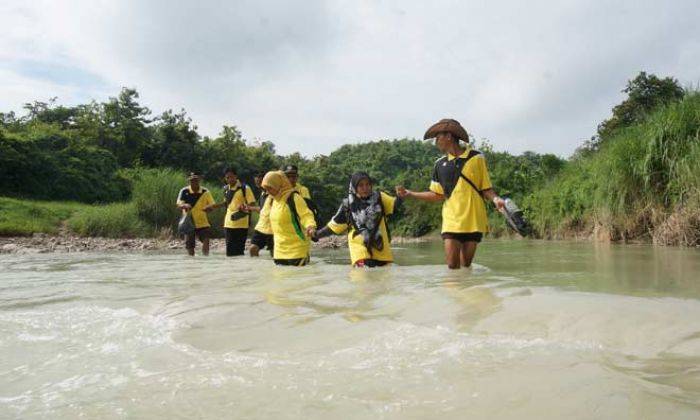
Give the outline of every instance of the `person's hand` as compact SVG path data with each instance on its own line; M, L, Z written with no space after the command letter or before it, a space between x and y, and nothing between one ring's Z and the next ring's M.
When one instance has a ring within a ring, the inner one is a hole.
M241 204L238 209L239 211L246 212L246 213L250 212L249 206L246 204Z
M192 207L192 206L186 203L182 204L181 203L180 207L182 210L189 211Z
M203 211L208 212L210 212L216 208L216 206L212 204L212 205L205 206L203 209Z
M307 237L311 238L315 237L316 233L316 227L312 226L310 226L306 228L306 233Z
M493 202L495 206L498 211L503 211L505 207L505 200L500 197L497 196L493 198Z
M395 187L396 193L398 197L403 199L404 198L408 196L410 196L410 191L408 190L404 187L400 185Z

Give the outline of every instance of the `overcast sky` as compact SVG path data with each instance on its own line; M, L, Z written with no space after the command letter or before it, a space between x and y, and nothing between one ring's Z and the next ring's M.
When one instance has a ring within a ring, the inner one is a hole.
M386 138L421 137L428 126L443 117L457 118L476 138L486 138L497 149L516 153L531 150L567 156L595 131L596 126L624 96L620 92L627 80L642 70L676 78L685 86L700 83L700 7L698 0L634 1L284 1L24 1L0 2L0 111L20 110L23 103L58 96L61 104L74 104L116 96L121 86L137 87L143 103L157 113L169 108L185 108L203 135L217 135L223 124L239 126L246 138L274 141L280 153L327 154L341 144Z

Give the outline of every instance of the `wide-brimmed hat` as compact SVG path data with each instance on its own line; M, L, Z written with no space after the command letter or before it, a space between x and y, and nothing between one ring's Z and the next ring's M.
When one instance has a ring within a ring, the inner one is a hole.
M190 172L187 178L189 182L189 180L197 179L201 179L201 175L199 173L195 172Z
M469 135L459 122L453 119L443 119L432 125L425 133L424 136L424 140L435 138L439 133L443 132L447 132L451 134L456 138L463 141L468 142L469 140Z

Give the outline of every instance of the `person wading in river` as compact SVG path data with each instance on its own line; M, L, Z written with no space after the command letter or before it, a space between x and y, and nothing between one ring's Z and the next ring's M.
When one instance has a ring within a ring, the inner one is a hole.
M393 261L389 235L386 218L395 213L401 199L389 195L383 192L373 190L373 184L369 175L365 172L357 172L351 176L348 195L342 202L338 210L326 227L319 230L312 240L316 241L323 237L348 231L348 243L351 259L351 264L357 267L372 267L383 266Z
M195 238L199 239L202 243L202 253L207 256L209 252L210 224L207 216L207 212L211 211L211 207L215 202L210 192L205 188L200 185L201 181L201 176L197 173L193 172L188 175L189 185L181 189L178 195L176 204L183 214L190 213L195 227L194 232L186 236L185 243L188 254L192 256L195 254Z
M261 211L265 208L265 204L269 197L262 186L262 180L264 176L264 173L259 173L255 175L254 180L256 187L261 191L257 201L257 205L254 206L248 205L247 210L260 213L259 220L254 229L251 239L251 245L249 251L251 257L258 257L260 250L266 247L272 256L275 242L272 234L263 233L262 230L266 229L266 219L269 215L267 214L263 215ZM267 207L266 211L269 211L269 207ZM259 222L263 219L263 223Z
M246 184L240 181L234 168L229 167L224 170L224 177L226 184L223 189L224 200L220 203L210 205L209 210L226 206L226 214L224 220L224 228L226 247L226 256L233 256L243 255L250 222L250 213L248 209L248 205L255 205L255 199L252 189Z
M481 153L469 147L469 137L466 131L457 120L443 119L429 128L424 135L425 140L435 138L435 143L439 150L446 155L436 161L430 185L429 191L419 192L408 190L401 186L395 187L398 197L408 197L430 202L443 202L441 235L443 239L447 265L452 269L470 266L476 251L477 245L488 230L487 215L484 200L490 200L500 211L506 203L492 188L485 160ZM460 139L466 143L466 147L460 146Z
M278 265L304 266L309 262L310 238L315 234L316 224L313 214L300 194L294 190L286 175L281 171L274 171L266 174L261 183L268 196L260 213L260 219L256 228L263 233L274 235L274 243L273 260Z

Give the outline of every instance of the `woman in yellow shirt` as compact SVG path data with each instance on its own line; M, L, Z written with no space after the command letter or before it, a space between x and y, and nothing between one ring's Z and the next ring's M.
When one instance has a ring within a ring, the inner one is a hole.
M293 190L291 183L282 171L274 171L266 173L261 185L269 196L260 212L260 220L256 228L264 233L271 233L274 237L274 244L273 258L276 264L300 266L306 265L309 261L310 237L315 234L316 226L313 215L302 196Z
M350 252L352 265L359 267L374 267L386 265L393 261L386 218L394 213L401 200L382 192L374 191L370 176L365 172L357 172L351 176L348 196L341 204L336 214L326 226L318 231L313 240L333 234L341 234L348 230L348 244Z

